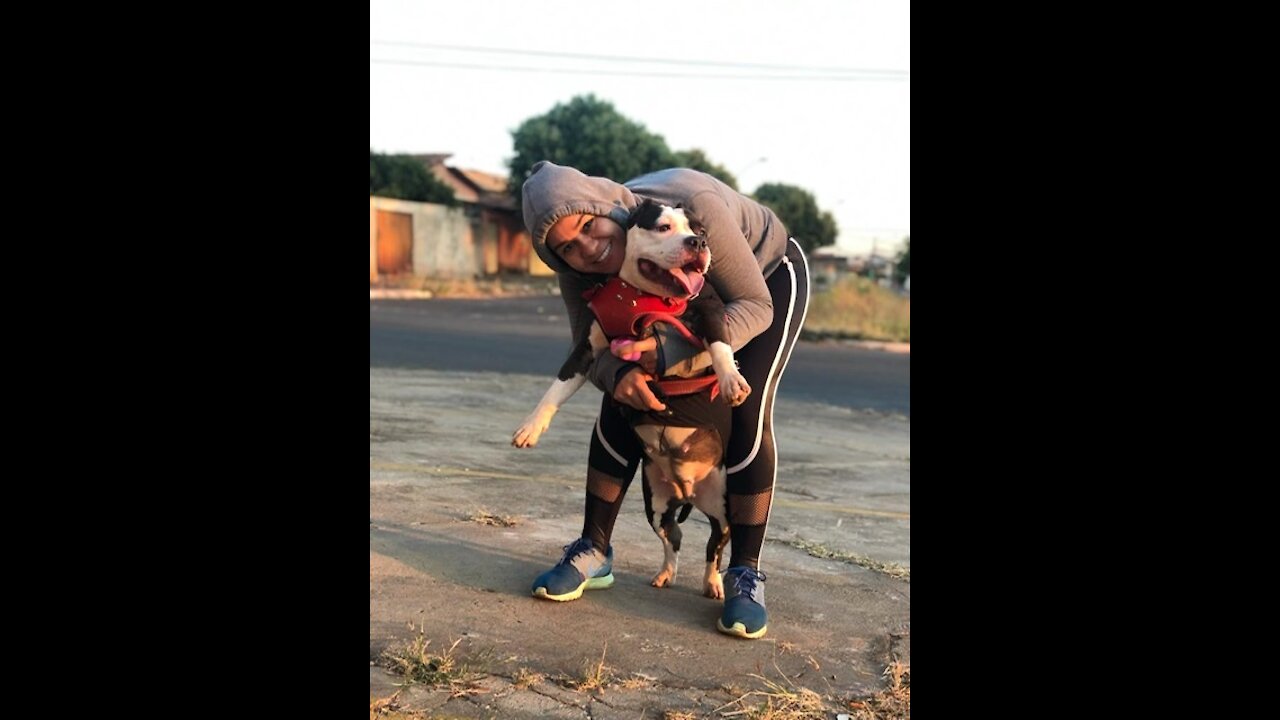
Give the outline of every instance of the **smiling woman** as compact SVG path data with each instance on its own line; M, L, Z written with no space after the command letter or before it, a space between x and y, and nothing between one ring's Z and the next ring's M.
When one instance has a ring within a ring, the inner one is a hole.
M620 270L625 253L626 235L625 228L606 216L596 216L588 214L570 214L556 222L547 233L547 246L574 269L586 273L615 274Z

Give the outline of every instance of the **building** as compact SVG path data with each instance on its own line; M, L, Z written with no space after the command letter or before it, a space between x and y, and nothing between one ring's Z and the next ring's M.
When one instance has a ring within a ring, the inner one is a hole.
M468 279L505 274L548 276L554 273L534 254L518 206L506 190L507 179L500 175L445 165L450 154L418 154L410 156L422 162L436 178L452 189L461 206L454 208L441 205L370 196L370 281L376 281L382 275L411 275L441 279Z

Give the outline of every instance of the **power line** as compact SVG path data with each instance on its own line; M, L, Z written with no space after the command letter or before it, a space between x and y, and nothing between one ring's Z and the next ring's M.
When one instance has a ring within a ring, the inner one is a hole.
M701 79L772 80L858 81L904 81L906 77L813 75L807 76L684 73L668 73L614 70L571 69L565 68L534 68L530 67L422 61L395 60L371 58L370 62L377 64L408 65L484 70L497 70L507 72L538 72L564 74L585 74L615 76L650 77Z
M490 48L437 44L371 40L371 44L399 46L466 52L491 53L555 57L616 62L663 64L682 66L699 66L791 71L801 71L858 74L878 74L894 77L909 77L909 71L877 69L785 65L750 63L685 60L677 60L669 58L645 58L625 56L613 56L499 48Z

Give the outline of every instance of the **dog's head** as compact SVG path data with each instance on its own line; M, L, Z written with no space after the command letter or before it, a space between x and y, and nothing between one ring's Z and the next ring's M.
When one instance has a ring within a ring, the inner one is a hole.
M619 274L622 279L647 292L664 297L687 299L697 295L705 283L705 273L710 269L711 255L706 239L693 232L683 210L659 204L647 199L632 212L629 219L625 259Z

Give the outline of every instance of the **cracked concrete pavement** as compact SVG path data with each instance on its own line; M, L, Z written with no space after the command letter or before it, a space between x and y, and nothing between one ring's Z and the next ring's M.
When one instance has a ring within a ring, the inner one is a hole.
M697 511L684 524L685 546L674 588L656 589L648 581L661 564L661 544L646 523L638 485L629 490L614 533L616 585L567 604L530 598L531 579L554 563L581 528L587 443L599 402L599 393L588 385L561 411L536 449L511 448L510 434L541 396L550 380L543 376L370 368L370 695L382 699L395 694L397 678L374 664L383 651L423 633L436 651L459 639L458 656L484 658L483 675L473 694L452 698L447 690L408 686L393 701L399 708L466 717L661 717L665 709L710 714L744 693L765 688L761 678L821 694L834 709L844 700L883 688L882 671L891 660L910 663L910 425L907 417L787 400L785 378L776 404L775 429L780 457L775 499L762 561L770 623L766 638L749 642L715 632L720 603L700 595L701 549L710 526ZM602 656L615 682L588 694L563 686ZM516 518L511 528L483 524L470 519L480 510ZM524 669L545 679L519 688L512 681Z

